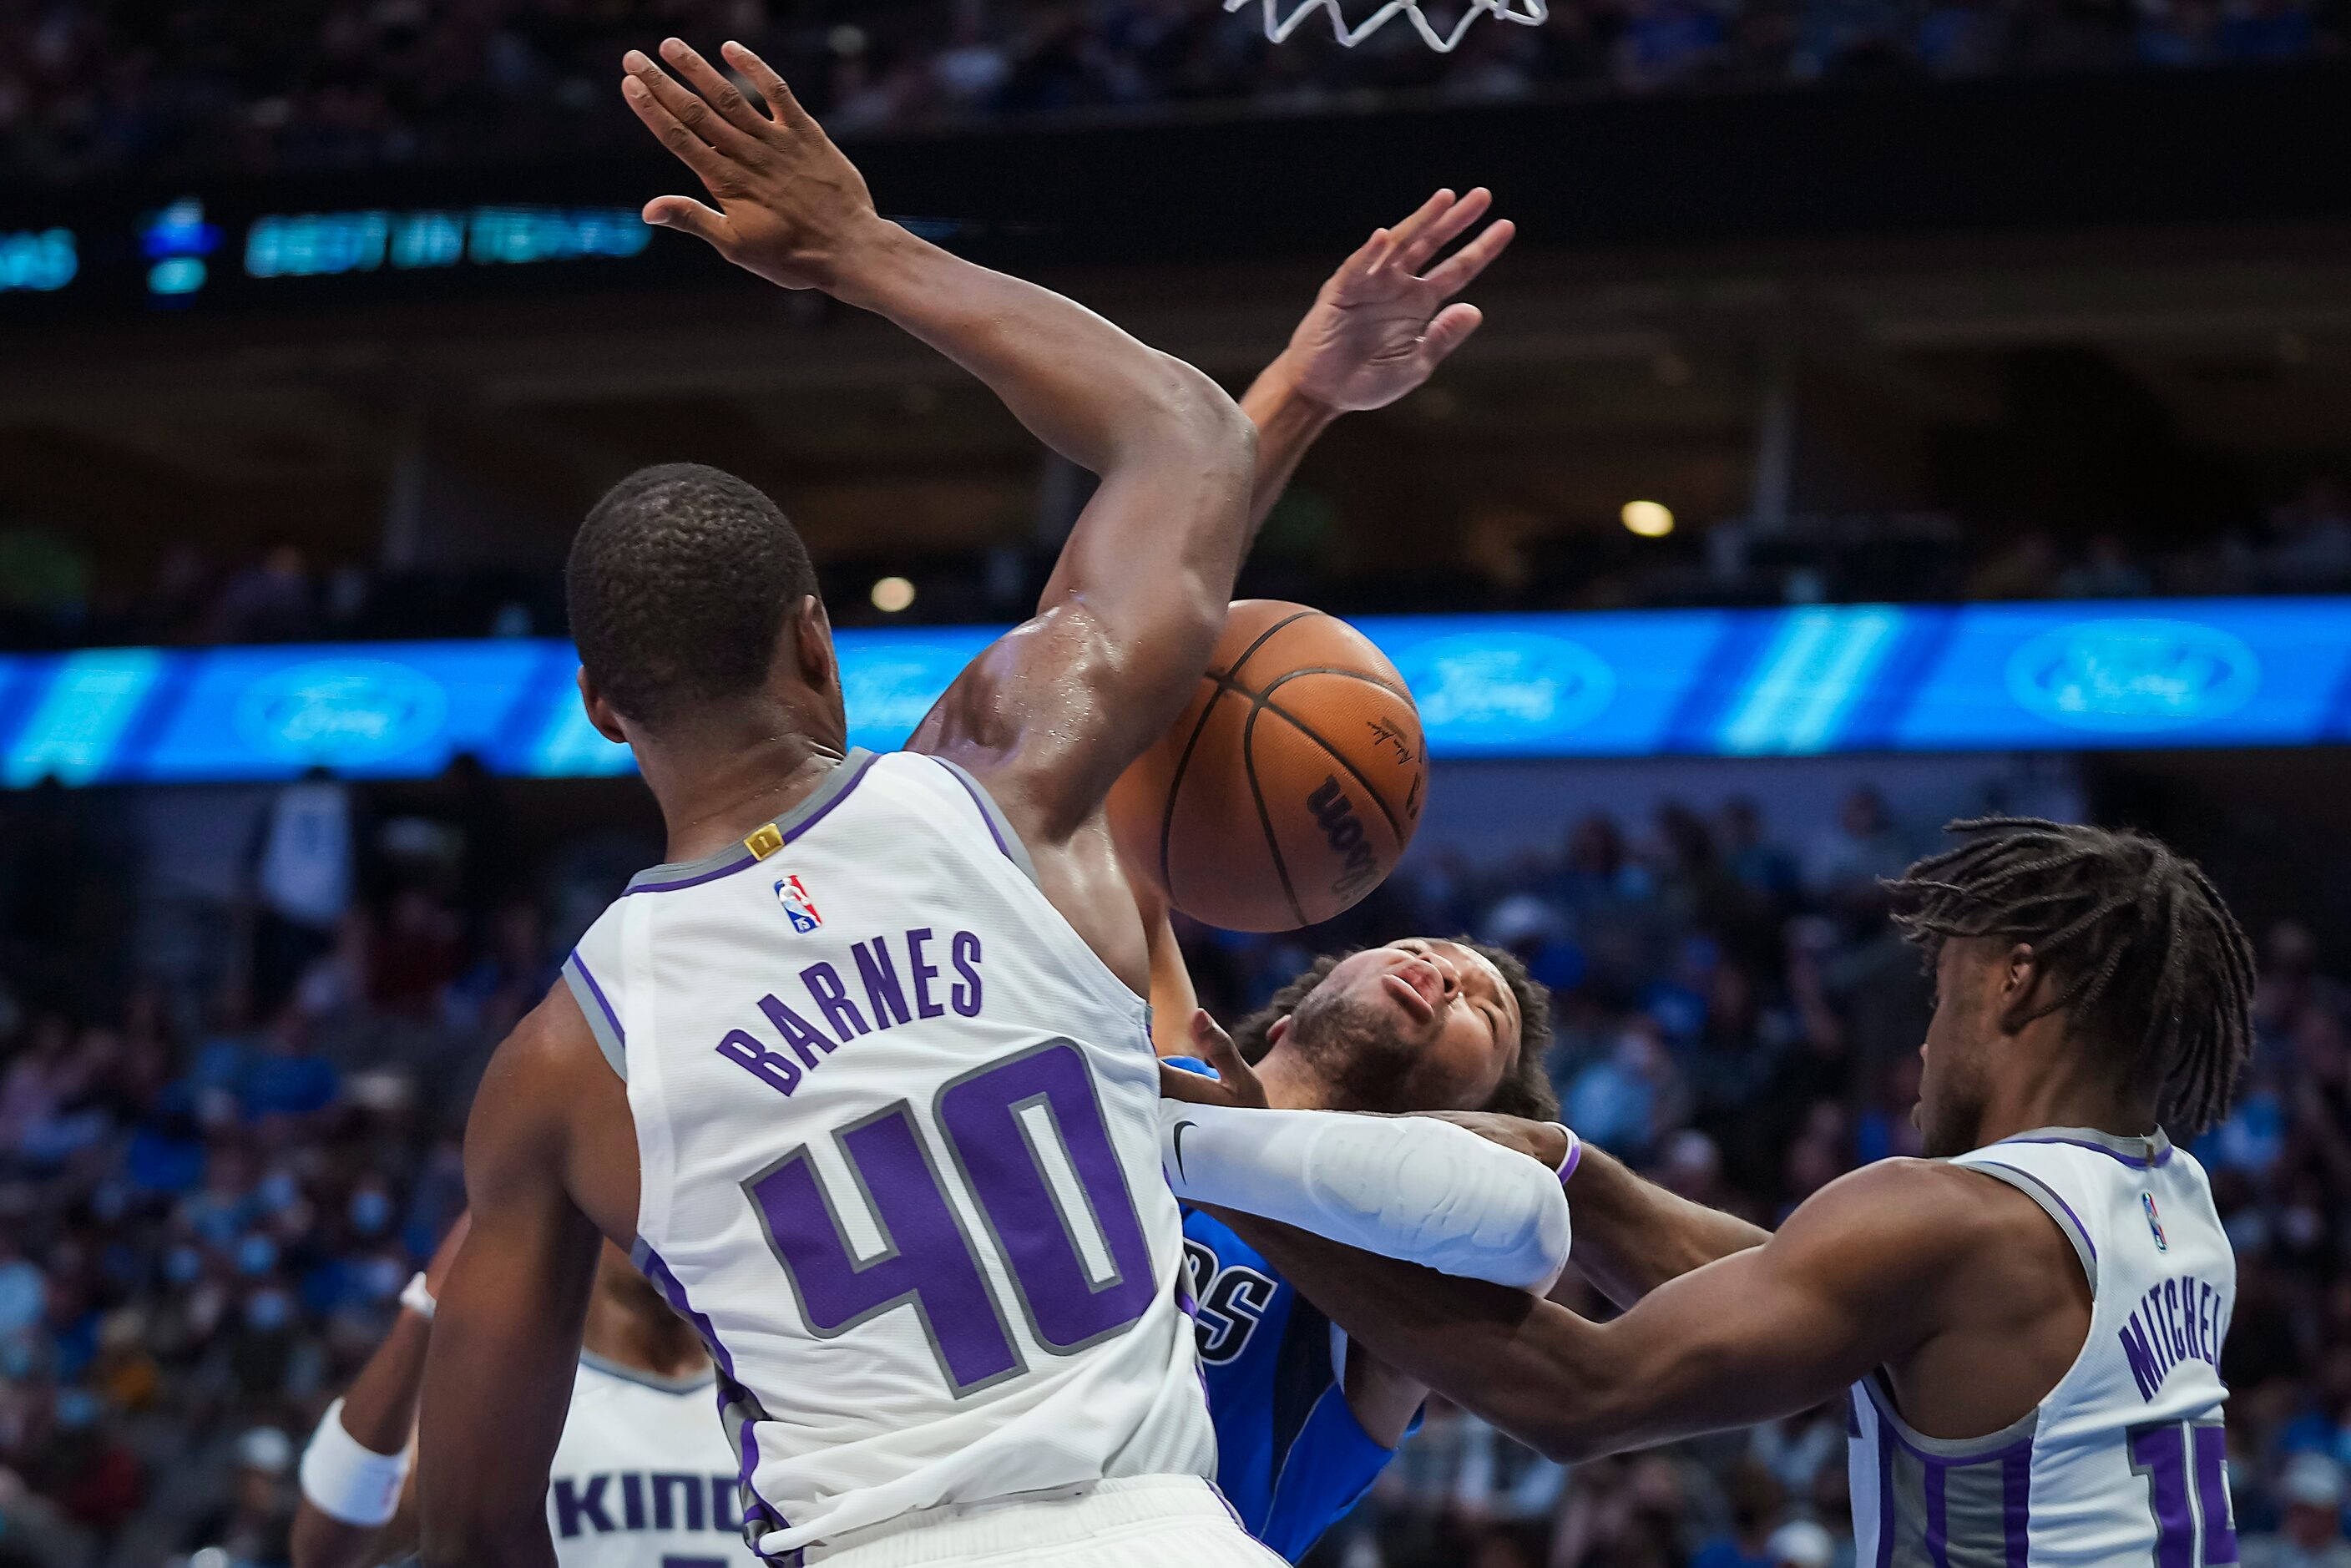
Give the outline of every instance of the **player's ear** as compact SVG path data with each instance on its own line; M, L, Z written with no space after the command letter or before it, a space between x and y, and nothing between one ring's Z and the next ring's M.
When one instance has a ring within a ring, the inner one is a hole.
M1290 1030L1292 1018L1289 1015L1285 1015L1272 1021L1267 1030L1265 1038L1269 1050L1279 1045Z
M2033 948L2027 943L2012 944L2000 962L2001 1015L2006 1017L2028 1004L2032 991L2040 977L2040 972Z
M585 711L593 727L606 739L617 744L627 744L628 740L616 713L591 681L583 665L576 672L576 682Z
M802 681L814 691L827 692L838 684L837 662L828 615L820 596L809 593L800 599L789 616L788 632L794 660Z

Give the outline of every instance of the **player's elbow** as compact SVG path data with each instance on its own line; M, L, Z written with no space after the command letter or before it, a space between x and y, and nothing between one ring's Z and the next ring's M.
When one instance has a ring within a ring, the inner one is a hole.
M1150 426L1169 455L1181 461L1205 482L1232 486L1245 498L1253 472L1258 434L1255 424L1217 382L1186 361L1163 353L1156 355L1151 396L1159 416Z

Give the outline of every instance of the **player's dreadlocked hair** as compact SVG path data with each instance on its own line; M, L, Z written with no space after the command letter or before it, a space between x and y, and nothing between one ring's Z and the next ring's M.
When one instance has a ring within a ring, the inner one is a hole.
M2063 1009L2077 1033L2113 1055L2116 1069L2128 1078L2155 1081L2158 1114L2168 1123L2199 1132L2224 1117L2252 1044L2251 1005L2256 972L2250 942L2218 891L2199 866L2145 834L2031 819L1989 818L1949 824L1969 841L1919 862L1886 883L1898 928L1933 960L1948 938L1998 937L2029 944L2044 980L2002 1021L2010 1029Z
M1492 1097L1478 1110L1540 1121L1552 1121L1558 1114L1558 1102L1544 1066L1552 1044L1549 988L1531 977L1523 962L1509 950L1460 937L1451 939L1492 962L1516 997L1521 1019L1520 1052L1513 1071L1499 1082ZM1293 1013L1326 978L1346 955L1323 955L1274 994L1266 1006L1241 1020L1230 1032L1241 1058L1254 1066L1270 1050L1270 1032L1274 1022Z

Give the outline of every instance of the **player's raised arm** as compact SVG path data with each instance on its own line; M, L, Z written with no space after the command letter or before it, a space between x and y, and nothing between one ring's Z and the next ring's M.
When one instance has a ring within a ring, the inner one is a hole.
M423 1560L435 1568L556 1563L544 1510L549 1466L564 1427L601 1242L597 1228L572 1196L583 1164L625 1173L630 1193L613 1197L615 1210L633 1207L634 1160L589 1147L589 1133L617 1113L621 1135L628 1136L625 1090L607 1065L569 992L560 986L500 1045L485 1073L467 1124L465 1164L472 1229L439 1297L430 1342L417 1441Z
M1977 1214L1996 1232L2007 1211L1954 1203L1947 1186L1980 1178L1921 1162L1885 1162L1843 1178L1804 1205L1770 1241L1674 1279L1610 1323L1594 1323L1549 1301L1373 1257L1307 1233L1235 1214L1228 1221L1332 1318L1380 1357L1552 1458L1566 1462L1795 1413L1835 1396L1872 1368L1903 1354L1976 1305L1966 1277L1970 1260L2000 1239L1967 1218Z
M1004 809L1034 847L1063 841L1093 813L1119 772L1170 721L1213 646L1246 538L1254 431L1230 399L1201 372L1136 340L1101 317L1051 292L960 260L877 216L862 178L762 60L730 43L724 57L752 82L768 107L752 104L695 51L673 38L661 50L677 78L641 53L628 56L624 89L635 112L700 176L718 207L672 196L649 204L647 219L698 234L735 262L786 287L815 287L887 318L980 377L1041 441L1101 478L1032 620L984 655L948 695L916 745L950 753L995 787Z
M1492 223L1441 261L1438 256L1475 227L1492 207L1491 193L1480 186L1461 196L1442 189L1400 224L1378 230L1325 281L1281 353L1260 372L1239 402L1260 434L1251 499L1251 530L1262 525L1308 448L1339 414L1385 407L1418 388L1479 327L1483 316L1476 306L1454 299L1508 246L1516 231L1509 219Z

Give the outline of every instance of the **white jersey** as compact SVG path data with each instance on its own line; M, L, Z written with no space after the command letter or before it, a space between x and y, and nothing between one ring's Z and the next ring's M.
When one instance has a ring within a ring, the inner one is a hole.
M751 1568L755 1562L741 1536L737 1462L716 1415L713 1373L674 1381L583 1354L563 1432L550 1468L547 1511L559 1568Z
M628 1090L641 1166L638 1264L710 1343L742 1478L746 1536L772 1556L937 1505L972 1503L1113 1478L1212 1473L1215 1448L1184 1302L1180 1215L1158 1166L1157 1076L1145 1004L1111 973L1039 890L1022 844L970 776L935 757L857 751L793 811L715 856L644 872L586 934L564 974Z
M2004 1431L1965 1442L1926 1437L1902 1420L1878 1375L1855 1385L1849 1404L1851 1476L1859 1564L1879 1568L2019 1568L2094 1564L2147 1568L2214 1568L2238 1561L2227 1481L2219 1357L2235 1300L2235 1262L2200 1165L2162 1135L2126 1139L2085 1129L2032 1131L1958 1157L1956 1163L2012 1185L2038 1203L2071 1242L2093 1286L2093 1322L2080 1356L2033 1411Z

